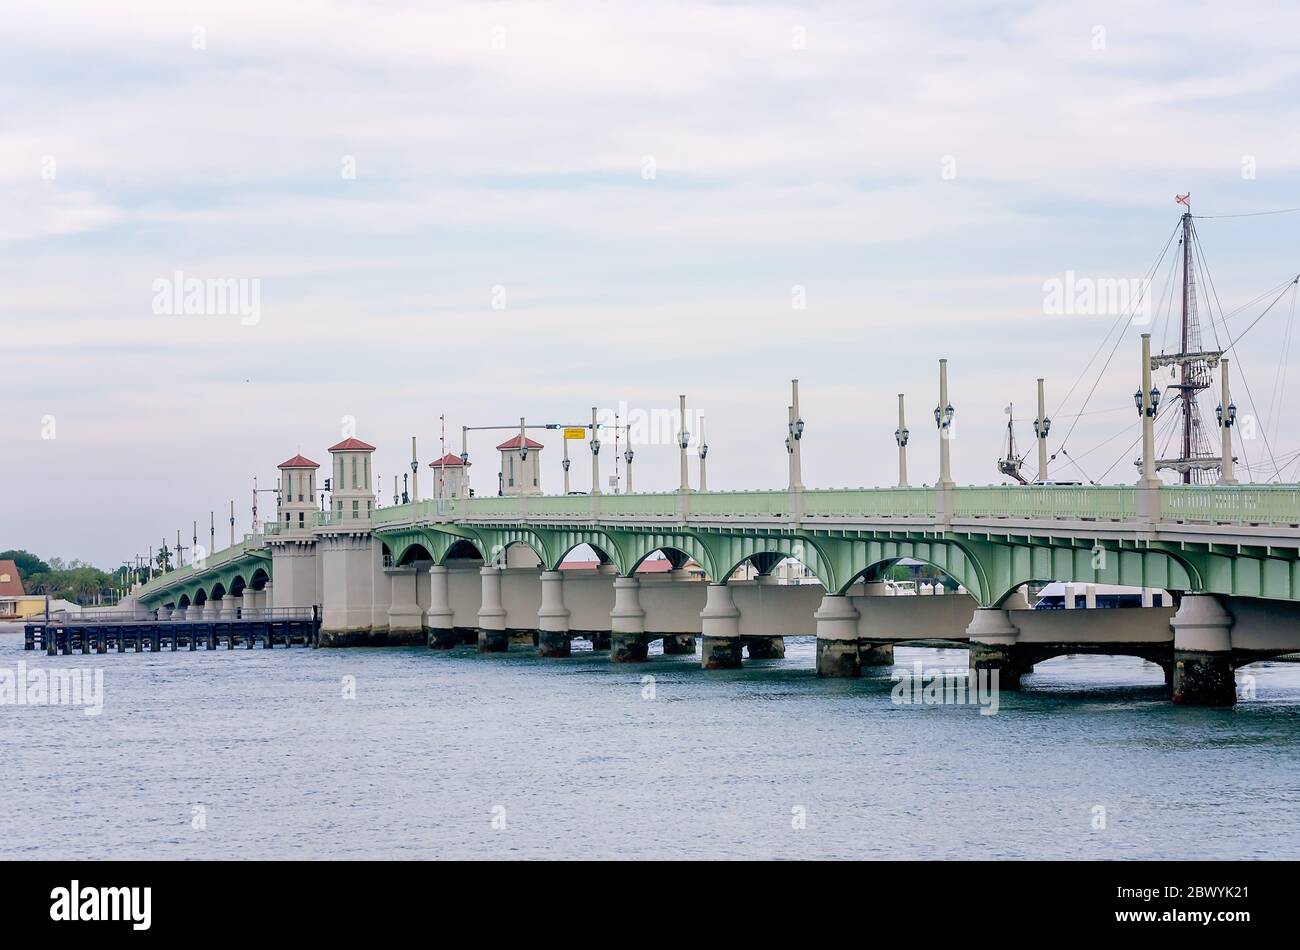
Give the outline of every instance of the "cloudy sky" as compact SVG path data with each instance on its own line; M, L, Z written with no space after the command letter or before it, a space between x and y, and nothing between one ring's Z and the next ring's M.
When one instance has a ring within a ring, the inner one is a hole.
M1205 255L1233 339L1261 312L1256 298L1300 272L1300 214L1217 217L1300 207L1297 7L1282 4L1092 3L347 3L5 2L0 13L0 348L5 382L0 545L113 565L234 501L244 531L252 476L271 484L276 463L300 451L322 462L348 416L377 453L386 496L417 434L424 459L435 457L440 414L458 438L459 426L586 420L593 405L670 412L682 391L708 420L710 488L780 487L787 477L783 435L790 378L800 378L809 487L890 484L896 476L896 393L908 394L913 482L935 479L937 359L948 357L957 421L953 472L959 483L995 483L1007 402L1015 401L1022 447L1030 449L1035 376L1046 376L1055 450L1076 419L1060 477L1131 480L1140 329L1111 313L1044 313L1051 280L1141 280L1178 223L1174 193L1192 192ZM1262 435L1246 449L1260 479L1299 445L1300 428L1280 410L1292 297L1286 294L1233 353L1245 374ZM258 282L257 315L158 313L157 282L185 278ZM636 488L675 487L674 448L638 445ZM471 441L478 491L496 492L491 433ZM545 436L544 487L560 490L559 444ZM1150 325L1158 348L1170 333L1157 304ZM573 487L589 487L585 454Z

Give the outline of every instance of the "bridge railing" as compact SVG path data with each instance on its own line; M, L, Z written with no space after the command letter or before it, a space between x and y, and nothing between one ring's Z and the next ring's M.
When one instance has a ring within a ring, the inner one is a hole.
M934 489L925 487L891 488L827 489L805 490L803 501L805 517L847 517L870 516L897 517L933 517L936 513L936 498Z
M267 531L263 533L246 533L241 540L226 548L208 555L202 561L183 566L151 579L142 586L139 593L147 594L157 590L168 588L179 582L211 569L222 566L252 550L263 547L265 542L265 534L275 533Z
M602 516L637 518L641 517L658 518L672 518L678 515L680 493L674 492L646 492L627 494L608 494L599 496L599 509Z
M1199 486L1178 485L1161 487L1161 520L1176 521L1300 525L1300 486L1274 485Z
M760 516L779 517L789 514L791 495L784 491L773 491L755 490L751 491L722 491L691 494L688 500L689 515L693 517L745 517ZM636 498L636 495L616 497Z
M1096 520L1133 520L1136 516L1136 490L1129 486L1008 486L960 487L953 489L953 517L1035 519Z

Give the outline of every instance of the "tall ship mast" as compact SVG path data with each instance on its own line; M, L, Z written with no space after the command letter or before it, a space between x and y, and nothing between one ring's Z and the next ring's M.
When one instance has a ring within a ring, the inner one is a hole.
M1203 349L1197 303L1197 287L1192 249L1196 237L1189 194L1177 196L1175 200L1186 207L1181 219L1182 283L1179 352L1153 355L1151 361L1152 372L1171 366L1176 380L1167 387L1175 391L1181 403L1180 451L1176 457L1157 458L1155 469L1177 472L1183 484L1211 484L1219 481L1221 458L1213 450L1199 406L1198 395L1212 385L1210 372L1219 362L1223 351Z

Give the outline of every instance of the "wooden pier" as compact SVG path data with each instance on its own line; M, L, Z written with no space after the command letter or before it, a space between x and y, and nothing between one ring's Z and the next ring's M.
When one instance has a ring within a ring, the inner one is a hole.
M310 610L293 608L264 610L255 617L230 620L165 620L107 616L40 621L26 624L24 631L24 650L44 649L48 655L82 653L137 652L186 649L192 651L204 646L212 651L224 644L227 649L243 648L252 649L260 642L264 649L302 645L314 648L319 645L320 613L315 605Z

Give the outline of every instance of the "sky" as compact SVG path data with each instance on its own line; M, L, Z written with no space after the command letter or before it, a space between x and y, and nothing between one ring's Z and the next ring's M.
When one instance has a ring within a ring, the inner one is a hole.
M1141 331L1169 341L1160 306L1133 320L1127 306L1051 305L1051 286L1140 285L1180 220L1175 194L1189 193L1215 296L1213 333L1234 339L1233 400L1254 419L1244 479L1294 479L1300 428L1284 410L1300 214L1256 214L1300 207L1299 7L1278 3L364 3L4 2L0 2L0 337L5 419L0 455L0 545L112 567L235 503L239 532L248 531L251 479L272 485L277 463L301 451L322 464L347 427L373 445L385 503L417 437L422 461L439 455L440 416L458 453L460 427L588 421L593 405L662 419L687 394L690 428L706 417L709 489L778 488L787 482L785 435L791 378L800 379L804 483L810 487L891 485L897 479L897 393L907 396L911 482L937 479L937 360L949 360L954 476L962 484L994 484L1011 402L1021 451L1031 450L1036 377L1045 377L1055 478L1132 481ZM677 449L663 433L634 446L636 490L676 488ZM176 306L178 279L233 283L245 305ZM496 432L470 435L475 490L496 493ZM544 490L561 491L560 442L539 431ZM590 488L588 450L574 442L573 489ZM1168 255L1144 299L1167 300Z

